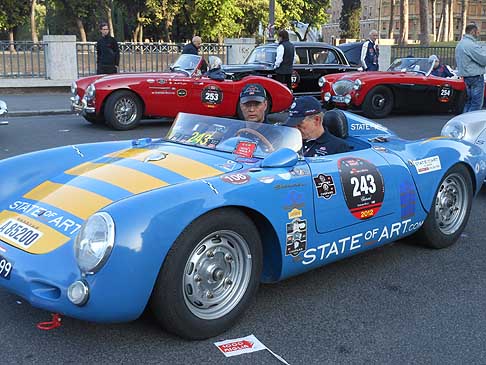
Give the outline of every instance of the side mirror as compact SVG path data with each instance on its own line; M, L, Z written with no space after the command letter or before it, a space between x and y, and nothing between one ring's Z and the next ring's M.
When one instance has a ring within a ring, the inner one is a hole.
M291 167L295 166L299 158L298 154L294 151L288 148L282 148L278 150L265 157L261 163L261 168L276 168Z

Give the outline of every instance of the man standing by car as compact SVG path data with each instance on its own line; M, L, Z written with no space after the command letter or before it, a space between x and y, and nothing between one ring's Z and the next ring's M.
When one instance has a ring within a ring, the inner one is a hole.
M291 77L293 69L293 65L295 54L295 49L293 44L289 40L289 33L285 30L280 30L278 33L279 44L277 48L276 61L275 59L274 69L276 73L276 80L286 85L292 91L291 82Z
M99 28L101 32L102 36L98 41L96 50L97 54L97 74L112 74L117 73L119 64L120 55L118 46L117 42L114 38L109 35L109 27L106 22L101 23Z
M198 36L194 36L191 42L187 44L183 47L182 54L191 54L198 55L198 53L202 43L202 39Z
M378 59L379 57L379 49L377 44L375 43L378 38L378 32L375 30L371 30L369 34L369 39L363 43L361 54L361 63L364 71L378 71L379 67Z
M456 47L455 51L455 55L458 71L458 75L463 77L466 85L466 91L467 99L463 111L463 113L482 109L484 94L484 75L486 64L486 50L475 41L479 36L479 32L478 27L474 24L468 24L465 29L465 33L463 37Z
M295 127L301 132L303 140L303 155L307 157L316 157L345 152L350 151L350 146L342 139L333 135L325 130L323 123L324 114L323 114L320 102L316 98L309 96L304 96L296 99L289 110L289 116L285 124L286 126ZM337 111L341 113L342 111Z

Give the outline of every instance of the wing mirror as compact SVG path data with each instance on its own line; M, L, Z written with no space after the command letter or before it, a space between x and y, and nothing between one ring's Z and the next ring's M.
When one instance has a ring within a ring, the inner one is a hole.
M288 148L282 148L278 150L265 157L261 163L261 168L276 168L291 167L295 166L299 158L298 154L294 151Z

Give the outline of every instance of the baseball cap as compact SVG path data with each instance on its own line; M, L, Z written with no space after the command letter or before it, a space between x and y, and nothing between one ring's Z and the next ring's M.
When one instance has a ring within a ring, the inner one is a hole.
M257 84L247 84L243 89L240 94L240 103L244 104L245 103L252 101L263 102L267 99L265 90L261 85Z
M292 104L289 111L289 116L284 125L294 127L297 125L304 119L308 116L317 114L322 112L322 108L320 102L315 98L311 96L304 96L296 99Z

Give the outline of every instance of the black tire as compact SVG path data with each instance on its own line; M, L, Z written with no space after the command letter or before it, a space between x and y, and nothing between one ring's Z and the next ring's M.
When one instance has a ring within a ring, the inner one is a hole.
M105 122L105 120L103 116L101 115L94 115L91 114L87 115L83 115L83 118L90 123L98 125L100 124L104 124Z
M440 183L436 191L433 203L428 215L419 231L412 238L415 243L431 248L438 249L448 247L455 243L466 226L469 216L471 208L473 196L473 188L471 176L467 168L461 164L457 164L450 168L446 173Z
M364 115L370 118L383 118L387 116L393 110L394 104L394 99L392 91L388 87L384 86L377 86L370 91L366 96L362 107Z
M269 91L266 91L267 95L267 107L265 111L265 116L266 116L271 112L272 108L272 101L268 92ZM239 99L237 105L236 116L241 120L245 120L243 113L240 106L240 102Z
M204 339L218 335L230 328L246 309L257 291L262 267L262 250L260 237L254 224L242 211L231 208L214 211L202 216L190 224L177 239L170 250L159 273L150 301L150 307L158 321L166 330L186 339Z
M107 125L108 125L117 130L129 130L137 127L143 114L143 106L139 96L128 90L120 90L113 93L108 97L104 109L104 113Z

